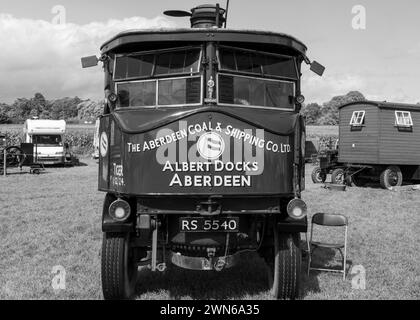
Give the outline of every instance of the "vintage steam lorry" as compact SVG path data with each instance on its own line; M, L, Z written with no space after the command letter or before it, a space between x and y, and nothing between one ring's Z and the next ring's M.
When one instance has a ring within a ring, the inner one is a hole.
M128 31L117 35L102 46L100 58L88 57L82 59L83 67L89 67L104 62L106 106L100 121L99 190L106 193L103 208L102 288L106 300L132 297L138 274L138 266L147 265L154 271L164 271L169 261L179 267L195 270L221 270L234 266L243 251L257 251L267 261L271 292L275 298L298 298L301 267L300 233L307 231L306 204L300 197L304 186L305 122L299 112L303 99L300 83L302 61L310 64L313 71L322 76L324 67L307 59L305 45L291 36L277 33L226 29L226 10L216 5L202 5L187 11L166 11L169 16L190 16L192 29L138 30Z

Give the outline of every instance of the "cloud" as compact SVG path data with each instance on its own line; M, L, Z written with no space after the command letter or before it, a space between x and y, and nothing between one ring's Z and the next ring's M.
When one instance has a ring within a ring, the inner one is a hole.
M414 88L408 87L405 83L410 76L406 74L393 71L369 72L369 71L354 73L329 73L326 71L323 77L319 77L308 70L304 70L302 81L302 92L306 99L307 103L315 102L319 104L330 101L335 96L344 95L351 91L359 91L369 100L409 103L416 103L420 101L420 93Z
M130 29L165 28L174 27L173 23L162 17L151 19L139 17L134 17L121 20L110 20L106 22L94 22L84 25L69 23L62 25L57 25L41 20L22 19L6 14L0 14L0 42L2 46L0 53L0 72L1 76L0 87L0 101L9 103L19 97L31 97L37 92L43 93L47 99L52 99L67 96L75 96L98 99L102 98L103 82L102 68L82 69L80 62L81 56L99 54L99 47L108 39L120 32Z
M136 17L120 20L109 20L105 22L94 22L83 25L70 23L63 25L55 25L48 21L17 18L7 14L0 14L0 41L1 45L0 56L0 102L12 103L18 97L31 97L37 92L43 93L47 99L51 99L77 95L82 98L103 99L103 76L101 67L82 70L80 60L82 56L99 54L99 47L108 39L120 32L129 29L175 27L173 23L162 17L151 19ZM361 70L360 63L350 71L348 67L352 65L351 61L333 66L328 65L324 77L319 77L308 70L307 66L304 67L302 90L307 102L315 102L322 103L328 101L335 95L342 95L357 89L369 98L381 100L408 102L420 102L420 95L417 84L420 70L417 64L406 60L406 55L401 54L400 58L387 63L368 64ZM408 55L418 58L420 54L420 43L413 43Z
M329 101L332 97L346 94L351 91L359 91L363 93L363 89L366 85L366 82L364 78L358 75L352 74L331 74L326 71L324 75L320 77L308 70L303 72L302 85L302 91L308 103L314 102L321 103Z
M416 56L414 57L418 58L420 54L420 42L417 43L412 46L413 47L408 48L408 54L411 55Z

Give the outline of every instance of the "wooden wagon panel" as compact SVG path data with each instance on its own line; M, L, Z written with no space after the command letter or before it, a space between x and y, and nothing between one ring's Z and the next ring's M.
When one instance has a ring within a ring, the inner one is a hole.
M395 111L406 111L403 109L390 109L384 108L380 109L380 114L381 128L379 140L379 160L378 164L414 165L420 165L420 106L418 111L410 110L413 122L413 126L410 128L402 128L395 125Z
M378 108L372 105L360 103L355 105L348 106L340 110L339 127L339 162L348 163L353 163L368 164L377 163L379 156L378 143L380 127L378 112ZM364 124L359 127L351 126L350 122L354 111L365 111Z

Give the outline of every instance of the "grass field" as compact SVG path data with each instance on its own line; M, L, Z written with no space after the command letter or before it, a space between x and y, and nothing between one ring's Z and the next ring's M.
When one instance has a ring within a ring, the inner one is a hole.
M89 124L68 124L65 140L70 144L72 152L79 156L88 156L93 153L93 139L95 131L95 125ZM311 140L318 140L321 138L334 137L338 136L338 126L307 126L307 137ZM23 138L23 125L19 124L0 124L0 133L7 133L9 141L8 145L19 145Z
M6 178L0 176L0 271L0 299L101 299L100 265L101 231L101 208L104 195L96 191L97 175L97 165L93 160L85 159L86 166L71 168L50 168L39 176L15 172ZM362 265L366 271L366 290L352 290L352 279L353 275L349 274L345 282L338 274L313 272L307 277L305 265L302 272L303 280L302 287L303 299L420 299L419 237L420 223L418 212L420 205L420 191L403 190L392 192L373 187L367 188L350 188L345 192L328 191L310 181L310 164L307 169L307 190L302 195L308 204L310 215L319 212L342 213L350 218L348 266ZM205 273L182 270L172 266L164 274L153 274L144 268L140 272L140 280L136 291L138 299L268 299L265 264L259 257L251 253L243 257L243 264L220 273ZM66 269L66 289L58 292L52 290L53 268L58 264ZM317 256L316 263L333 264L333 252L325 251ZM333 238L336 234L323 232L322 237Z
M329 136L338 136L338 126L307 126L307 135L310 139L312 137Z
M88 156L92 154L94 150L93 142L94 142L95 125L81 124L68 124L67 127L66 133L63 141L70 144L71 152L79 156ZM0 127L0 133L6 134L7 140L8 138L7 145L10 146L18 146L24 141L23 126L22 124L2 124Z

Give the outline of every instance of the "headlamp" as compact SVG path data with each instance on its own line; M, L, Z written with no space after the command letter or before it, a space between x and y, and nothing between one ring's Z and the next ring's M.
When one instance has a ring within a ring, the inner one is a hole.
M292 219L299 220L303 218L307 215L307 207L306 203L303 200L296 198L292 200L288 204L287 208L287 212L288 214Z
M115 200L117 201L112 202L109 208L109 214L112 218L113 219L117 221L123 221L127 220L131 213L131 209L129 203L126 201L121 199Z

